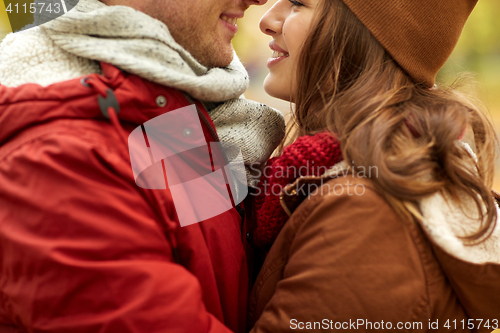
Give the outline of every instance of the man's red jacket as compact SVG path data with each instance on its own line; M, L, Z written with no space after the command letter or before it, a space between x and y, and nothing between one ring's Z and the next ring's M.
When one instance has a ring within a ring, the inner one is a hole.
M241 216L235 208L203 222L184 227L180 227L169 190L143 190L135 184L125 137L138 126L157 116L190 104L181 92L126 74L107 64L102 64L103 76L97 74L44 87L30 83L14 88L0 87L0 332L132 332L137 333L174 332L219 332L240 331L244 329L248 283L245 253L241 235ZM103 116L98 100L108 95L110 89L119 104L118 119ZM202 125L207 142L215 141L213 124L205 110L199 107L206 120Z

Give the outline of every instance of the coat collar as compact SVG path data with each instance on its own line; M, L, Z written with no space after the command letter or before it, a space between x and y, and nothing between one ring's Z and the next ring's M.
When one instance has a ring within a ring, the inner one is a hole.
M351 168L347 162L343 161L338 163L328 170L327 172L320 176L306 176L300 177L291 184L287 185L282 192L280 196L280 203L285 212L290 216L298 207L310 194L309 189L316 188L322 184L332 179L342 176L346 176L353 173Z

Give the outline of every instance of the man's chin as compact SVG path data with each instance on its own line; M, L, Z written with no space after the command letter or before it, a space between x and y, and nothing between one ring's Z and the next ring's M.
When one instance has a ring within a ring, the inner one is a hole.
M209 54L207 53L205 59L199 59L199 62L203 65L208 68L217 68L217 67L221 68L228 67L233 60L234 56L234 52L232 46L231 48L222 52L218 51L214 51Z

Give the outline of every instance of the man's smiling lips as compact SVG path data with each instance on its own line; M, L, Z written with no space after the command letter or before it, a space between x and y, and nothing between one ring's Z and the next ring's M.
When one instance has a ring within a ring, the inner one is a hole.
M289 57L289 53L284 50L284 49L277 45L277 44L274 40L269 43L269 47L273 50L273 54L271 58L268 59L267 63L267 67L269 68Z
M238 30L238 28L236 24L237 20L238 19L243 17L245 15L242 13L222 13L220 17L220 19L227 29L229 29L235 35Z

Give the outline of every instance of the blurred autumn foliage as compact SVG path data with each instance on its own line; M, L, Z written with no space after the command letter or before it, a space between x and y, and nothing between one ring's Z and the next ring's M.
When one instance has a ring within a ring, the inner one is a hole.
M440 73L440 79L449 79L459 73L466 71L476 73L475 77L479 84L481 94L480 96L485 102L489 108L496 123L498 129L500 130L500 18L500 1L496 0L480 0L470 17L464 29L458 44L455 50L447 63Z

